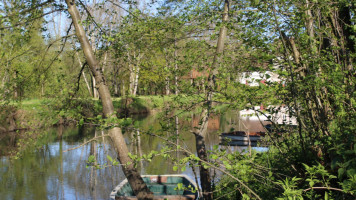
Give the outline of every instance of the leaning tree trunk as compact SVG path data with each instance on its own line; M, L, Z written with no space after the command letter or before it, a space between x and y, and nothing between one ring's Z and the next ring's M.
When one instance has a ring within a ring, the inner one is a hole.
M65 0L68 7L69 14L71 15L75 29L76 34L79 40L84 52L86 59L94 77L98 88L98 90L103 107L103 112L106 117L115 117L114 109L109 90L102 72L100 69L98 62L95 57L94 54L84 30L80 22L80 16L74 0ZM153 199L153 195L150 191L137 170L134 166L132 161L128 155L129 152L120 128L118 127L114 127L109 130L109 134L117 150L118 154L118 158L121 164L123 164L123 171L129 182L136 196L140 199Z
M207 90L206 103L205 107L202 112L201 117L200 124L194 132L196 140L196 145L197 153L199 158L204 161L208 161L208 159L205 144L205 137L207 132L208 122L212 104L213 92L216 87L215 80L218 73L218 66L221 60L221 55L224 49L224 41L226 37L227 31L226 25L224 24L220 27L219 37L217 42L217 46L213 61L211 68L209 79L207 85L208 85ZM204 168L200 162L200 174L202 190L204 199L209 200L213 199L213 195L211 185L211 180L209 170ZM224 10L222 18L223 23L228 23L229 0L224 0Z

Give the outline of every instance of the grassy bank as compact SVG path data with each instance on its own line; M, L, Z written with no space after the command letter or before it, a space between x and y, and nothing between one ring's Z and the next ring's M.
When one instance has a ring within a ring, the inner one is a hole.
M54 126L74 124L83 122L88 123L98 123L96 117L102 114L102 106L99 99L74 99L64 98L62 99L30 99L19 102L9 102L0 104L0 136L1 140L0 155L11 155L15 157L19 157L22 151L30 146L34 145L39 138L43 137L44 130ZM174 98L167 96L142 96L136 97L117 98L113 99L115 109L119 117L126 117L135 114L145 114L158 112L169 106L172 102Z
M102 107L100 99L86 98L87 99L75 98L63 98L61 99L26 99L19 102L15 101L9 102L6 104L0 104L0 132L4 132L28 129L36 129L61 124L76 123L80 121L89 122L93 122L98 115L102 115ZM113 104L118 117L122 118L137 114L150 114L160 112L164 110L168 113L182 115L193 112L198 114L202 108L201 104L206 100L202 95L193 95L189 96L185 95L176 95L164 96L160 95L158 96L130 96L117 98L113 98ZM214 106L217 112L223 108L227 105L218 105Z
M0 132L15 131L25 129L33 129L51 126L63 123L67 120L79 120L83 118L92 118L102 114L102 106L99 99L29 99L18 102L15 101L0 105ZM173 96L140 96L136 97L113 98L114 107L119 116L122 117L134 114L143 114L160 111L171 104L173 100Z

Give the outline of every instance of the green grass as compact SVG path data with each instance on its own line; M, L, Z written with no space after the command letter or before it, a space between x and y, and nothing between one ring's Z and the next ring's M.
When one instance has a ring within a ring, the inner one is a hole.
M146 109L150 110L155 109L162 109L166 104L171 102L173 101L173 97L169 96L128 96L126 97L114 98L113 101L114 107L117 108L122 108L126 105L123 105L123 99L128 98L132 98L133 101L130 106L131 107L138 110L141 109Z
M122 100L125 98L133 98L129 108L135 111L146 110L152 110L156 109L160 110L164 108L164 107L168 105L173 106L179 106L176 104L182 104L187 105L192 103L198 98L204 98L200 96L174 96L176 95L166 96L158 95L156 96L131 96L115 98L112 99L115 110L122 109L126 105L123 105L124 101ZM51 104L55 100L49 99L27 99L20 102L13 101L9 104L16 106L21 109L28 111L43 111L45 106ZM99 99L88 99L92 101L95 106L101 107L101 103ZM217 105L216 110L219 110L227 106L225 105ZM175 111L179 111L179 109Z
M41 109L41 106L42 108L44 102L49 101L46 99L25 99L27 100L17 101L11 101L9 104L25 110L30 110Z

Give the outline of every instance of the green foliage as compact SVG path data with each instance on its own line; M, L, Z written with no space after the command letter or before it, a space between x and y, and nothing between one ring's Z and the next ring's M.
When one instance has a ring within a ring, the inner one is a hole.
M303 200L302 194L303 190L302 189L298 189L298 181L301 179L299 178L294 177L291 179L286 178L285 181L282 181L276 182L282 186L284 191L282 195L283 197L277 199L283 200L281 199L296 200Z
M129 13L116 20L101 21L95 30L90 16L82 21L91 36L92 43L107 80L103 84L108 84L113 95L122 97L114 100L116 115L103 117L100 101L88 98L96 90L91 75L86 82L82 79L91 73L85 67L82 72L77 59L83 59L77 52L76 39L67 38L72 47L65 46L62 52L58 52L62 45L56 36L43 36L46 19L42 16L44 8L26 10L28 6L35 8L41 1L14 1L12 5L6 1L0 6L0 77L0 125L5 127L6 115L21 109L37 120L30 121L27 126L33 126L38 123L55 124L63 120L73 121L81 126L87 123L97 124L102 128L140 126L128 116L139 113L147 113L154 109L164 110L161 116L159 136L177 131L172 115L186 116L192 121L191 114L211 106L210 115L218 114L228 108L241 109L257 105L284 105L292 109L290 114L298 119L297 129L282 125L269 132L265 142L269 145L269 150L263 153L251 152L229 152L216 146L208 152L208 159L204 162L192 153L177 159L169 152L183 150L182 145L174 146L168 142L160 150L141 155L129 154L135 165L142 160L150 162L158 157L172 161L174 171L185 171L188 166L201 166L207 169L223 169L229 176L222 176L214 192L215 197L229 199L251 199L256 198L241 182L264 199L354 199L356 189L356 133L355 68L355 1L335 1L323 0L306 2L301 0L291 1L231 1L230 20L227 24L221 23L221 1L168 1L154 13L143 12L129 5ZM269 82L252 87L240 82L242 74L254 71L261 72L271 71L279 76L279 82ZM228 37L224 53L215 56L215 44L222 24L228 28ZM212 101L229 105L222 109L206 103L208 78L214 78L216 87L212 89L213 97ZM91 155L87 164L98 168L119 163L108 155L108 162L100 166ZM216 77L211 77L213 57L220 56ZM91 5L95 12L108 5ZM175 91L180 93L174 96L157 96ZM107 9L102 15L108 15L118 11ZM177 135L170 136L169 141L180 139ZM26 142L22 138L19 142L24 147ZM231 180L231 175L241 181ZM138 92L133 93L136 83ZM28 143L36 139L29 137ZM79 72L82 80L77 80ZM37 100L46 96L47 100ZM73 89L79 84L78 91Z
M319 183L324 186L329 187L331 179L337 178L336 177L336 176L329 174L329 172L325 170L324 165L323 167L320 163L316 166L314 166L310 167L304 164L304 166L306 169L306 176L307 174L309 178L308 178L305 180L309 182L309 186L312 187Z

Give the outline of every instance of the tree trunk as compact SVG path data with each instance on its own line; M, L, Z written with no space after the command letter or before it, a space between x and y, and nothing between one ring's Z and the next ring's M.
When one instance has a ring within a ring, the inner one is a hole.
M164 50L163 51L165 57L166 65L167 72L168 71L165 78L165 93L166 95L170 95L170 80L169 76L170 70L169 71L170 67L169 60L167 54L168 52Z
M119 96L119 90L120 86L118 82L117 75L118 77L118 70L115 66L114 71L113 81L114 87L114 96L117 97Z
M93 30L93 32L90 39L91 41L91 48L93 52L93 56L95 56L96 48L95 43L95 39L96 41L95 36L97 31ZM99 98L98 90L96 85L96 81L94 77L92 80L93 92L93 97L95 98ZM94 0L93 4L95 5L96 4L95 1L96 0Z
M93 95L91 91L90 86L87 80L86 76L84 72L84 69L82 72L82 75L86 84L88 91L91 97L92 96L93 98ZM78 61L80 65L81 68L83 65L79 57L79 55L77 51L76 54Z
M7 79L7 74L5 70L4 77L3 75L1 86L0 88L2 91L5 87L5 83Z
M312 14L310 2L307 0L306 1L306 6L305 4L306 8L305 12L306 18L306 26L307 32L309 36L309 38L312 42L313 44L314 42L314 35L313 20L313 16ZM311 47L314 48L314 46Z
M41 98L44 97L44 80L41 84Z
M138 85L139 75L139 71L140 69L138 65L136 65L135 74L134 82L133 87L133 95L136 96L137 92Z
M178 70L177 55L177 49L176 40L175 38L174 47L174 54L175 70L174 74L175 86L175 95L178 95L179 94L178 83Z
M17 99L18 97L18 89L19 91L17 82L18 80L17 81L18 74L17 70L15 70L14 75L14 80L15 78L14 85L14 95L13 93L14 99Z
M118 85L115 80L114 85L114 96L118 97L116 96L118 96Z
M175 117L175 126L176 142L176 146L180 145L179 144L179 119L177 115ZM176 153L176 159L179 160L179 152L177 148ZM179 174L179 171L178 172Z
M95 77L93 77L92 80L92 86L93 94L93 98L98 98L98 94L96 82Z
M108 52L106 50L104 54L103 64L102 71L104 72L107 65Z
M165 82L166 82L165 90L165 94L168 95L170 95L170 84L169 86L170 81L167 75Z
M130 77L129 78L129 94L132 95L133 95L134 81L135 75L134 70L135 72L134 67L132 64L129 64Z
M122 87L121 96L126 96L125 83L124 79L123 81L122 79Z
M215 81L216 76L218 73L218 65L220 62L224 47L224 42L227 33L227 29L224 24L220 29L218 41L217 42L217 46L212 65L208 82L206 101L206 105L202 112L201 117L200 124L194 132L196 140L196 147L198 156L201 160L208 161L207 153L205 143L205 137L207 132L208 122L212 104L213 92L216 86ZM203 167L200 161L200 175L203 197L205 200L209 200L213 199L213 195L211 185L211 180L209 170ZM228 22L229 0L224 0L224 10L222 18L223 23Z
M84 30L80 22L80 17L79 12L76 7L74 0L65 0L68 7L69 14L71 15L75 29L76 34L79 40L85 55L86 59L94 77L96 81L99 93L103 107L103 112L106 117L115 117L114 109L110 93L104 77L102 72L99 66ZM128 154L128 149L120 128L119 127L115 127L108 130L109 134L117 150L118 154L118 158L121 164L123 164L123 171L129 182L134 192L138 199L153 199L153 193L150 192L147 186L144 182L139 173L132 163L133 163Z
M143 54L140 55L140 52L137 58L135 58L134 78L133 87L133 93L131 93L135 96L136 96L138 89L139 74L140 68L140 60L143 56Z

